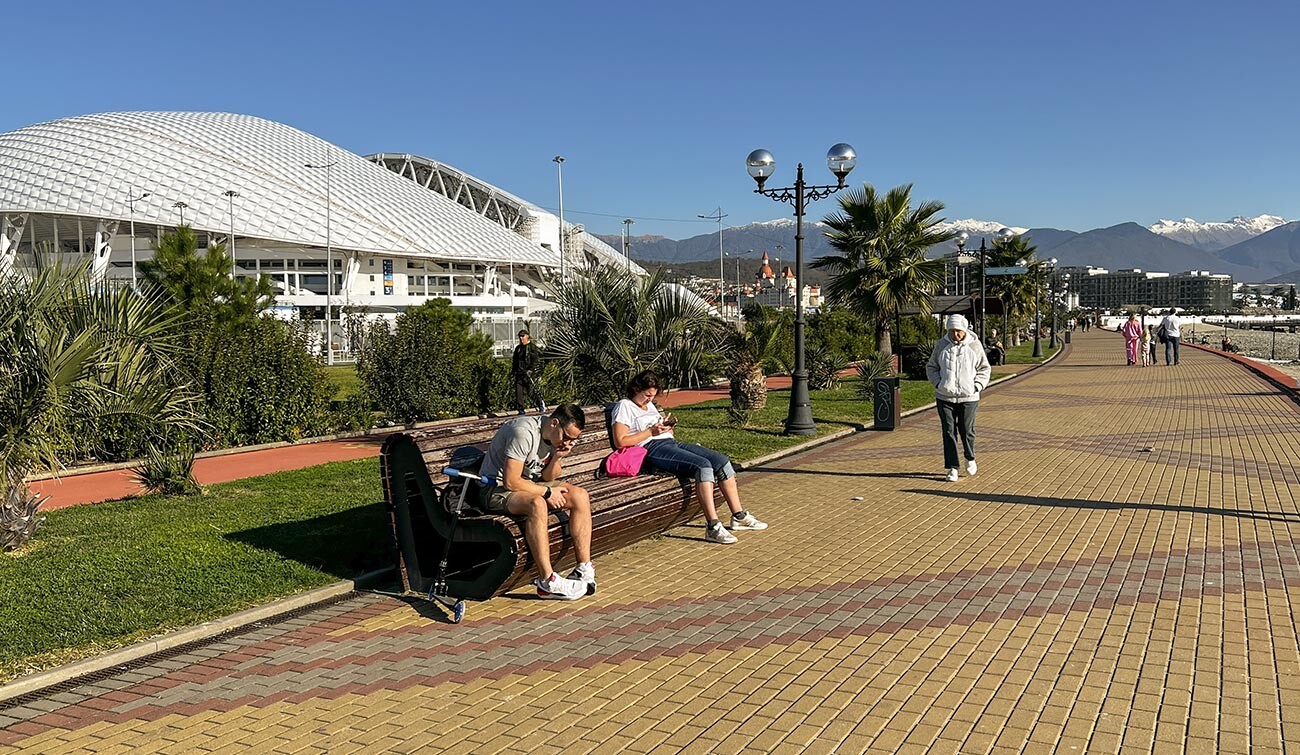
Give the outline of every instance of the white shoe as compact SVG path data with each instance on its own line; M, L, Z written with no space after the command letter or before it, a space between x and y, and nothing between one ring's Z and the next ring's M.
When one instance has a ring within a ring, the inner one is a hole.
M958 481L959 477L959 470L956 468L950 468L947 472L946 480L949 482L954 482Z
M974 476L977 472L978 468L976 460L972 459L967 461L966 466L966 470L968 474Z
M731 530L737 531L750 530L755 531L768 529L768 524L760 521L751 513L746 513L745 518L738 518L733 514L731 521Z
M587 595L595 595L597 587L594 566L589 562L585 562L577 565L573 571L569 574L568 579L572 581L584 583Z
M736 543L738 539L733 535L719 522L714 526L706 526L706 541L723 544L732 544Z
M585 583L561 577L553 572L547 580L536 579L533 583L538 597L543 599L576 600L587 594L587 587Z

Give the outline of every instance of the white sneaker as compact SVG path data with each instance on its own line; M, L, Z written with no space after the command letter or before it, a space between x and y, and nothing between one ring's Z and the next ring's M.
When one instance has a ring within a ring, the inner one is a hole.
M959 477L959 470L956 468L950 468L947 472L946 480L950 482L954 482L958 481Z
M966 466L966 470L969 475L976 475L978 468L976 460L972 459L967 461Z
M597 588L594 566L589 562L585 562L577 565L573 571L569 574L568 579L572 581L583 583L586 589L586 595L595 595Z
M760 521L751 513L747 512L744 518L738 518L733 514L731 521L731 530L737 531L748 530L756 531L768 528L768 524Z
M585 583L563 578L553 572L547 580L535 579L533 583L538 597L543 599L576 600L587 594L587 588Z
M706 526L706 541L724 544L733 544L737 542L737 538L733 535L719 522L714 526Z

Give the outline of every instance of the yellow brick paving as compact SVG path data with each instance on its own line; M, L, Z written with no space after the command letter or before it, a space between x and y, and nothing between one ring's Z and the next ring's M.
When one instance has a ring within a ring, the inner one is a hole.
M980 410L980 474L945 484L934 413L911 418L895 433L868 433L742 476L746 504L773 526L728 548L703 544L698 527L683 528L600 560L601 594L575 605L506 598L472 605L465 625L448 629L398 600L382 602L371 616L327 633L338 643L396 636L414 651L504 623L519 630L574 613L592 622L592 644L616 635L622 619L646 622L625 638L633 645L662 623L690 618L644 648L581 659L564 663L512 673L428 684L412 683L362 692L275 701L260 689L229 710L204 710L202 701L186 700L190 712L53 727L0 748L0 753L632 752L1267 753L1300 747L1300 644L1296 634L1299 414L1284 395L1225 359L1189 350L1179 368L1125 368L1118 337L1096 332L1076 339L1068 359L986 396ZM370 662L368 682L384 684L384 662ZM266 677L299 693L293 677ZM692 607L718 611L717 621L691 613Z

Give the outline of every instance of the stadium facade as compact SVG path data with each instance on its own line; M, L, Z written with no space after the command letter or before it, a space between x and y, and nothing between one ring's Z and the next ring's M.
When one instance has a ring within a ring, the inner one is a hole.
M535 205L454 168L428 158L404 154L357 155L290 126L246 115L199 112L122 112L65 118L0 134L0 271L24 269L38 250L56 249L66 257L90 259L94 273L113 285L132 285L161 235L183 223L196 230L201 248L218 242L233 250L237 276L269 275L276 290L276 314L312 322L322 331L327 302L336 322L343 316L389 317L438 296L471 313L499 344L509 344L518 325L552 308L561 268L560 234L565 233L565 270L576 273L593 266L615 264L641 275L644 271L594 236ZM347 343L335 334L334 353L347 354Z

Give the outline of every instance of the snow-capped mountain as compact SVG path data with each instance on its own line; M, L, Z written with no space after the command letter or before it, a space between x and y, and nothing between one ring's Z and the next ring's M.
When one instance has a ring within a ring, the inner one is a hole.
M1148 228L1152 233L1207 251L1217 251L1267 232L1288 222L1285 218L1266 214L1253 217L1236 216L1229 221L1200 222L1191 218L1176 220L1162 219Z
M998 222L973 219L961 219L944 222L938 225L940 229L960 232L964 231L972 236L984 236L993 237L1003 228L1009 227L1018 235L1027 232L1028 228L1013 226Z

